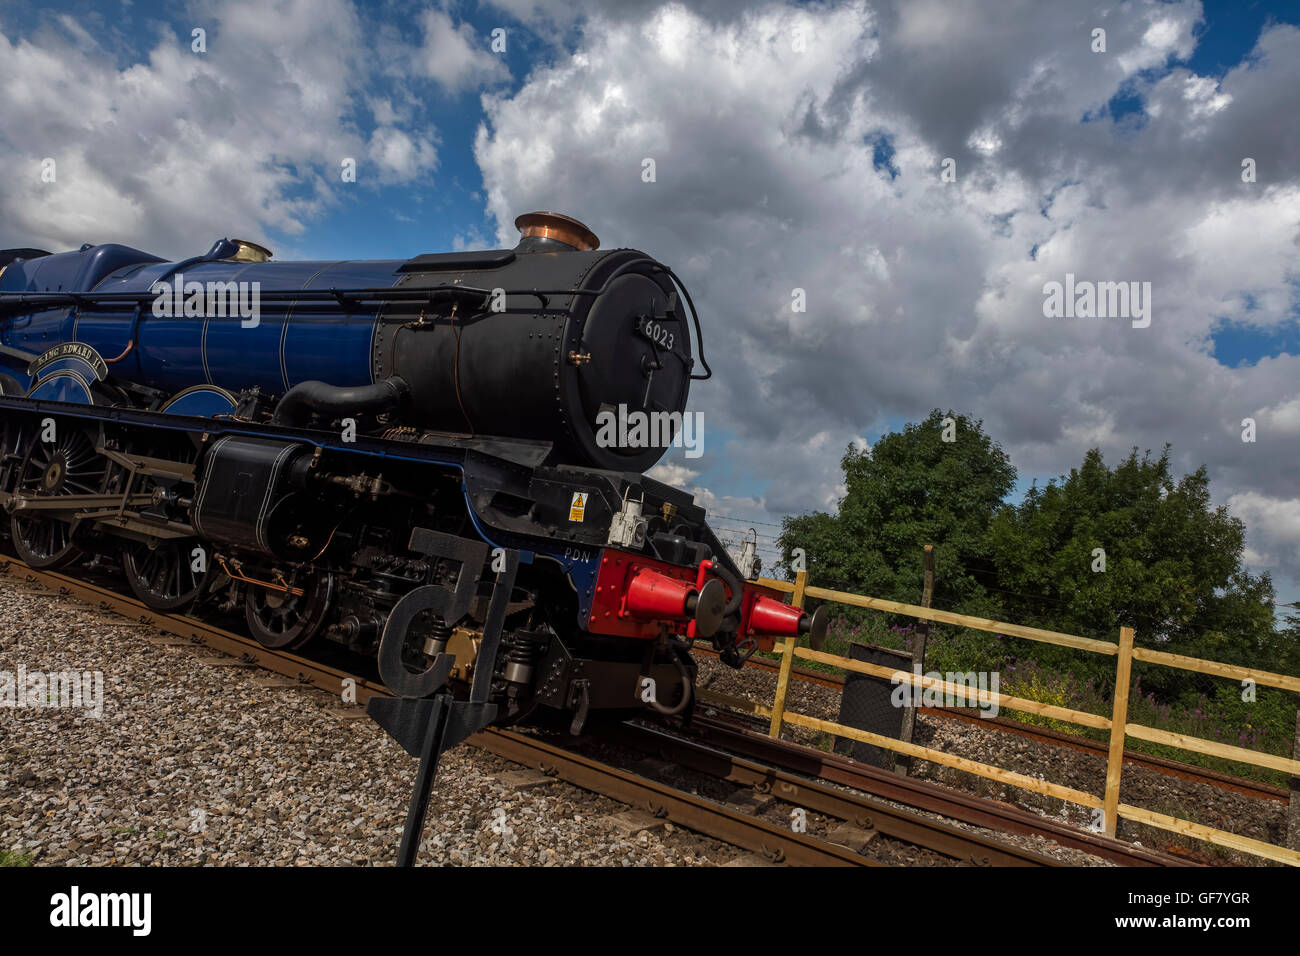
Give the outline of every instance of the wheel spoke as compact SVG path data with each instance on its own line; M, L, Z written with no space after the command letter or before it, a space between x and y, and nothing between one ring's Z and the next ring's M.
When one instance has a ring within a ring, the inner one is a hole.
M153 551L142 544L123 553L123 567L132 590L145 604L157 610L175 611L186 607L196 599L206 578L191 571L187 562L191 543L172 541L161 544Z
M292 585L301 588L302 595L272 594L265 589L254 587L249 590L246 599L246 617L251 634L260 642L269 647L297 649L306 644L321 627L328 612L333 593L333 576L327 572L310 572Z
M58 440L51 443L41 441L41 435L34 432L20 451L21 441L13 445L13 455L22 459L14 465L14 490L40 497L98 493L104 487L111 467L109 462L100 458L93 445L79 429L71 425L61 427ZM65 566L81 554L73 539L73 523L52 515L15 514L11 519L12 538L21 558L36 567L50 569ZM7 438L4 454L8 455L10 448Z

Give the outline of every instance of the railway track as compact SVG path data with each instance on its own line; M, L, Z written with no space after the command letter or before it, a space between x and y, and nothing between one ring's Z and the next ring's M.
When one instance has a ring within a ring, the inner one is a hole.
M1255 798L1284 802L1290 800L1287 789L1240 777L1125 748L1124 763L1165 775L1213 786ZM979 717L975 711L965 708L937 708L923 707L918 710L925 716L965 722L986 728L994 728L1020 737L1093 755L1105 761L1108 751L1107 743L1002 717ZM845 682L842 676L796 666L791 669L791 678L841 691ZM752 656L744 666L775 674L779 671L779 662ZM695 648L693 652L717 657L714 652L706 648Z
M703 738L731 751L778 764L796 773L844 786L995 831L1047 837L1062 845L1076 848L1127 866L1185 866L1190 862L1159 851L1149 850L1050 819L1012 805L975 796L925 780L904 776L850 759L758 733L728 719L696 717L695 729Z
M983 827L1046 836L1129 865L1182 865L1184 861L1147 851L924 782L899 777L786 742L774 740L722 721L699 717L697 739L634 723L618 726L613 738L674 768L682 768L729 784L739 799L731 803L707 798L641 772L578 753L570 746L510 730L492 728L472 737L470 744L748 851L770 862L796 865L883 866L865 851L873 844L904 843L967 865L1057 866L1055 859L883 801L893 800ZM203 649L216 650L337 696L350 679L359 705L376 695L390 696L384 686L339 667L261 645L254 640L196 618L156 611L107 587L58 573L33 569L14 557L0 555L0 573L155 627ZM790 811L804 811L803 831L791 826ZM848 792L836 783L866 792Z

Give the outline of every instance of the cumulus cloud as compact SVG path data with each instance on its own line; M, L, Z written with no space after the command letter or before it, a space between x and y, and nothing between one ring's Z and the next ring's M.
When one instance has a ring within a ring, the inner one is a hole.
M501 56L491 51L486 38L478 35L468 23L455 24L449 14L441 10L431 9L424 11L423 19L424 41L417 54L417 66L428 76L435 80L448 92L455 93L467 88L490 85L508 79L509 73Z
M0 244L66 249L85 242L120 241L173 257L195 253L195 244L224 233L263 239L269 229L296 235L336 199L342 161L351 157L358 163L358 184L410 181L431 173L438 159L432 133L400 128L404 106L383 98L371 100L371 114L360 108L370 71L366 32L354 7L344 0L290 0L272 5L246 0L226 0L195 16L206 31L206 52L193 52L190 39L159 25L146 40L144 56L119 47L114 30L89 31L69 16L58 17L28 38L0 34L0 99L5 119L0 135L0 162L9 173L0 182ZM55 182L42 182L42 161L54 160Z
M599 16L607 20L639 20L655 9L663 5L664 0L485 0L484 6L504 14L509 19L524 24L530 32L553 44L561 45L577 23L593 16ZM739 17L752 5L752 0L692 0L690 5L693 10L714 22Z
M395 126L379 126L372 132L366 153L379 171L381 182L406 181L416 178L424 171L433 169L436 165L436 150L430 137L418 138Z
M1103 7L1040 3L902 3L769 4L714 18L676 4L593 15L580 25L580 40L510 95L491 96L475 148L501 243L512 242L514 215L532 207L576 214L612 244L634 243L675 266L700 306L714 380L694 387L691 404L735 440L697 463L710 485L719 473L765 477L760 503L770 518L835 502L839 454L854 437L948 406L981 417L1024 474L1063 473L1094 443L1113 460L1132 446L1155 448L1172 441L1179 468L1208 464L1219 498L1251 492L1299 509L1293 475L1295 446L1288 403L1300 402L1300 358L1284 355L1232 370L1215 360L1211 335L1224 319L1269 326L1292 319L1296 309L1295 259L1300 228L1300 129L1291 94L1300 84L1300 30L1282 24L1266 28L1248 59L1219 77L1199 76L1186 65L1203 11L1197 2L1135 3ZM1087 280L1151 282L1151 326L1135 329L1128 319L1049 319L1043 314L1044 284L1070 274ZM1240 420L1270 408L1279 421L1252 445L1240 441ZM1141 99L1141 115L1115 117L1107 105L1118 94ZM1297 550L1263 545L1291 577L1300 573ZM1241 181L1241 158L1256 159L1259 181ZM1106 53L1089 48L1095 25L1107 30ZM806 292L807 312L790 310L795 289ZM656 182L641 181L645 158L655 159ZM1257 507L1250 518L1253 543L1264 517ZM958 175L944 183L945 159Z
M938 406L978 416L1026 475L1063 473L1094 443L1110 457L1172 441L1179 468L1208 464L1219 500L1235 503L1250 526L1252 553L1300 582L1300 497L1293 475L1300 425L1300 357L1284 354L1235 369L1216 361L1214 335L1225 320L1269 331L1296 320L1300 237L1300 125L1292 92L1300 86L1300 29L1269 24L1242 62L1213 77L1189 67L1203 13L1198 1L1047 5L1034 0L827 2L488 0L518 42L540 33L543 53L517 88L487 37L447 2L421 12L408 28L362 16L348 0L219 0L194 12L208 31L208 53L191 53L189 37L155 24L144 37L100 16L41 16L41 27L21 36L0 19L0 164L0 244L71 248L85 241L126 241L171 257L195 252L195 236L301 234L338 200L339 162L356 158L359 187L432 181L442 147L430 114L482 90L485 118L474 144L495 239L467 223L456 245L514 244L513 217L530 208L551 208L581 217L610 244L634 244L674 265L700 306L714 379L692 388L692 408L704 413L708 438L703 459L668 458L658 472L725 515L751 523L837 503L842 449ZM1046 318L1043 288L1065 278L1151 283L1152 323L1139 330L1126 319ZM1138 114L1112 116L1114 96L1140 101ZM1244 417L1257 419L1257 442L1241 442ZM57 182L41 182L42 159L57 161ZM1094 28L1106 29L1106 53L1091 51ZM1244 158L1254 161L1257 182L1241 181ZM654 159L655 182L643 182L644 160Z
M1227 506L1232 513L1246 522L1253 531L1247 559L1257 566L1275 566L1292 567L1300 562L1300 509L1294 499L1278 498L1250 491L1231 495L1227 501Z
M695 482L699 475L699 472L680 463L664 460L650 469L647 473L649 477L667 484L677 486L684 486Z

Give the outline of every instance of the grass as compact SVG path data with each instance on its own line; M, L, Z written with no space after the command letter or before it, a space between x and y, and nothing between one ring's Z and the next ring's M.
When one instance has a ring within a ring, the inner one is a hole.
M31 866L34 859L33 856L16 851L0 850L0 867L27 867Z
M1181 695L1172 700L1144 690L1140 671L1131 686L1127 720L1171 732L1286 757L1292 756L1297 706L1295 694L1259 687L1256 700L1243 700L1240 687L1233 681L1213 679L1210 691L1197 693L1207 680L1188 674ZM1112 711L1111 689L1094 678L1029 657L1014 656L1025 645L997 635L965 629L932 627L927 643L925 661L926 671L986 671L999 673L1001 693L1110 718ZM839 619L832 623L824 651L847 657L850 642L873 644L910 652L918 641L915 626L890 625L888 615L873 614L861 620ZM1279 786L1287 786L1288 778L1284 773L1165 745L1130 738L1125 745L1132 750ZM1063 720L1004 709L1003 713L1019 721L1097 740L1108 740L1108 731L1082 727ZM844 674L841 668L799 659L799 665L827 673ZM763 655L778 660L779 652Z
M1261 690L1257 701L1243 701L1236 686L1227 681L1213 692L1169 702L1160 701L1154 693L1144 691L1139 675L1129 691L1128 722L1255 751L1288 757L1292 754L1296 707L1290 694ZM1040 665L1031 660L1015 662L1003 671L1002 693L1108 717L1113 711L1111 696L1097 688L1093 680L1079 680L1075 675ZM1287 786L1287 774L1167 745L1129 738L1125 747L1135 751L1278 786ZM1016 720L1098 740L1109 740L1108 731L1081 727L1062 720L1007 710Z

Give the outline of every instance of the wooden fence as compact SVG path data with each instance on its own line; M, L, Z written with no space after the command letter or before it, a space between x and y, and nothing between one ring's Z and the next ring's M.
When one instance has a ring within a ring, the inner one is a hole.
M1116 657L1115 691L1111 718L1003 694L981 691L983 702L1110 732L1105 791L1100 796L922 746L788 711L785 706L794 659L799 658L920 687L929 686L971 703L976 692L967 685L931 681L919 675L797 646L797 638L786 638L780 647L781 661L773 707L754 707L755 712L771 718L770 735L778 738L783 724L829 733L1101 811L1105 834L1115 836L1118 819L1122 818L1294 866L1300 866L1300 852L1120 802L1124 745L1129 737L1300 776L1300 761L1129 722L1127 714L1132 664L1135 660L1273 687L1300 694L1300 678L1136 647L1133 628L1120 628L1119 642L1110 642L849 593L807 586L807 572L799 572L794 583L762 578L757 583L787 592L794 606L803 607L807 597L1011 636Z

